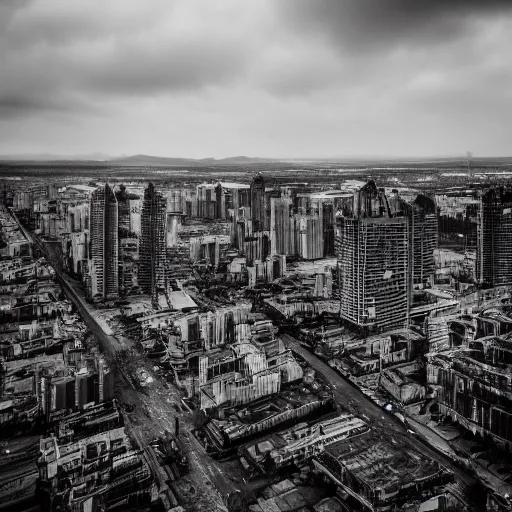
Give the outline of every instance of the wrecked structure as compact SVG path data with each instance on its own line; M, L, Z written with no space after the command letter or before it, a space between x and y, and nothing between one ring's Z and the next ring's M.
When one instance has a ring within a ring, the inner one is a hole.
M435 492L436 487L446 483L451 478L438 463L410 448L398 449L384 439L375 439L371 431L365 434L337 442L329 446L322 452L314 457L314 465L324 473L346 493L349 510L387 511L403 504L411 498Z
M403 406L422 402L426 396L426 389L424 383L423 366L418 362L413 362L394 366L381 372L379 386L391 396L394 402Z
M471 432L478 433L484 438L489 438L497 445L509 451L512 440L512 407L511 382L512 342L507 337L503 338L491 336L478 339L472 342L468 346L437 353L428 353L427 376L427 383L433 389L440 413L452 418Z
M268 472L274 472L281 468L292 464L299 466L307 461L312 457L320 453L327 447L332 444L350 437L359 435L369 430L368 425L361 419L345 412L335 416L310 423L299 423L288 429L265 437L253 443L244 446L239 452L241 456L241 462L244 467L254 469L261 473Z
M199 366L199 386L201 409L205 410L215 408L240 405L251 402L264 396L276 394L280 391L282 383L290 383L303 377L302 368L295 360L290 351L286 351L281 340L277 339L263 343L253 340L241 341L232 345L227 349L200 357Z
M127 508L150 504L153 480L149 467L144 458L142 450L133 447L125 432L123 418L115 402L109 402L89 408L78 414L59 422L52 436L40 439L40 456L38 460L40 487L44 509L50 511L60 510L67 508L81 512L86 512L100 507L106 510L116 509L122 506Z
M241 406L235 407L227 407L216 417L211 418L197 434L208 452L213 455L218 455L254 438L275 429L293 425L332 412L335 406L331 390L312 374L308 373L304 379L285 388L273 395L268 395Z

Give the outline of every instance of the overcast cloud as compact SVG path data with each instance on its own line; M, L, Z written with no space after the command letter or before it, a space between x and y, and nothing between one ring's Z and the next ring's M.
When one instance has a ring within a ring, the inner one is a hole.
M227 0L0 0L0 154L54 153L69 154L101 152L113 155L144 153L163 156L218 157L237 155L276 157L332 157L353 155L428 156L464 154L467 149L480 156L511 155L512 111L512 1L456 0L259 0L251 2Z

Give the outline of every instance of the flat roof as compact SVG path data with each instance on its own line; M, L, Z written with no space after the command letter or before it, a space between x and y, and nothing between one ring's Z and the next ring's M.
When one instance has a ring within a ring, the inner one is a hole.
M180 309L197 307L197 305L189 295L184 291L174 291L169 293L169 299L173 308L180 310Z
M408 448L404 444L396 446L386 439L378 438L370 431L369 433L342 441L326 447L326 452L337 460L353 475L371 488L384 488L395 485L402 486L437 475L441 469L437 462L432 460L415 450Z
M83 191L87 192L91 192L95 191L98 187L94 187L87 185L77 184L79 185L70 185L65 187L65 190L72 189L80 190Z
M312 199L325 199L343 197L353 197L353 193L346 190L333 190L329 191L323 191L307 193L297 194L297 197L308 197Z

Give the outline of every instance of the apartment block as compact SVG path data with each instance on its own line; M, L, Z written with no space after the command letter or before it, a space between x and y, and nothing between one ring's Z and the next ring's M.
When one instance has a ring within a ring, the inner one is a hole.
M480 210L477 216L477 243L476 276L477 280L482 286L489 287L512 284L512 253L510 249L512 241L512 189L508 187L495 187L487 190L480 196Z
M409 226L407 217L401 216L393 217L386 197L383 191L378 189L372 180L355 192L353 196L338 213L337 224L337 243L341 299L340 306L341 317L346 321L366 331L379 331L406 326L408 322L409 298L409 258L408 254Z

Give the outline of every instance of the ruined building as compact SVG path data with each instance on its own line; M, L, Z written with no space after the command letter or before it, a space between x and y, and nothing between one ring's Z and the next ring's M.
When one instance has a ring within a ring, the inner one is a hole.
M360 435L368 431L369 427L364 421L348 413L341 414L318 421L297 423L286 430L268 435L242 447L239 451L241 462L244 467L250 466L260 473L275 471L280 468L293 464L299 466L312 457L324 451L326 447L339 441Z
M261 343L253 339L248 339L239 343L235 343L225 350L200 357L199 362L199 377L201 408L205 410L218 407L232 406L244 404L265 396L274 394L279 392L283 383L292 382L303 377L302 370L290 352L286 350L281 340L273 339Z
M428 354L427 375L427 382L435 393L440 413L450 417L466 428L474 433L479 433L483 438L491 439L498 445L510 451L512 443L512 385L511 381L512 359L512 343L507 336L503 337L490 336L473 341L466 347L462 347L449 351Z
M480 198L480 210L477 217L477 243L476 276L478 282L485 287L490 287L512 283L512 253L509 248L512 241L512 192L511 188L497 187L486 191Z
M408 321L409 297L409 261L408 252L409 229L407 216L394 216L384 191L376 188L375 182L371 181L354 192L337 212L337 250L340 273L341 317L346 321L366 331L378 331L405 326Z
M90 260L89 264L90 278L90 298L96 301L117 299L118 295L118 206L116 197L111 187L107 183L104 187L100 187L91 194L90 205Z
M115 401L90 407L74 417L64 419L58 424L53 435L40 439L40 456L37 462L39 470L39 489L41 501L41 509L45 511L72 510L78 512L86 512L98 510L138 510L150 504L151 498L152 475L141 450L136 446L132 446L124 428L124 421Z
M151 182L144 191L144 195L141 218L141 233L139 265L139 274L138 281L142 292L157 297L159 291L163 291L165 287L166 240L166 208L167 202L165 198L157 191Z
M425 495L427 498L436 487L449 481L450 476L438 463L412 448L395 446L384 438L376 438L374 432L370 431L361 435L339 441L329 445L324 450L314 457L314 465L346 493L346 502L347 510L362 511L380 511L403 510L401 507L410 500Z

